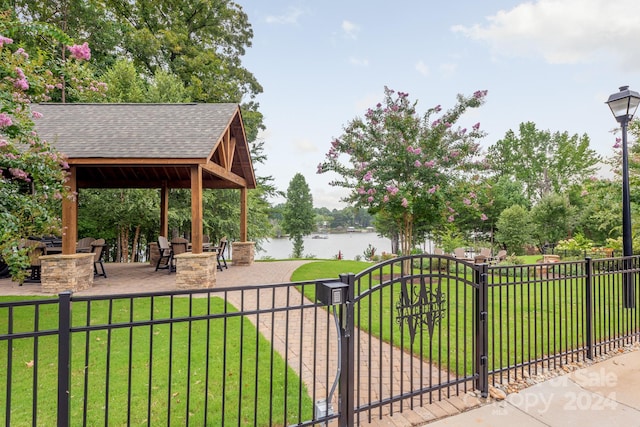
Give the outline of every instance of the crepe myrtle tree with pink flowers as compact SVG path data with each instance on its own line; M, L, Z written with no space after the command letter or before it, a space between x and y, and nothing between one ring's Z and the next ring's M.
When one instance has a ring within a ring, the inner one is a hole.
M483 104L487 91L478 91L469 96L458 95L456 105L445 112L440 105L430 108L423 114L417 113L417 102L411 102L407 93L397 92L385 87L384 101L367 110L363 118L355 118L346 125L342 136L333 140L325 161L318 165L318 173L335 172L339 177L329 185L343 187L351 190L345 201L368 209L387 230L378 230L392 239L391 233L399 235L401 253L409 254L415 243L414 237L423 237L443 223L454 222L457 214L450 201L456 181L471 176L474 169L480 165L478 140L485 135L478 122L468 129L456 124L468 108L478 108ZM484 213L478 212L480 218Z
M11 38L0 34L0 97L2 101L0 108L0 255L9 268L12 278L20 282L24 281L28 259L25 249L21 249L20 241L30 236L53 234L60 235L60 198L75 196L65 191L65 179L68 166L63 155L57 152L53 146L38 137L33 122L42 116L37 110L36 102L49 99L50 93L56 89L57 76L44 68L41 58L31 58L23 48L14 45ZM70 53L80 60L88 58L88 46L69 45ZM69 41L65 37L60 41ZM53 35L60 34L54 30Z

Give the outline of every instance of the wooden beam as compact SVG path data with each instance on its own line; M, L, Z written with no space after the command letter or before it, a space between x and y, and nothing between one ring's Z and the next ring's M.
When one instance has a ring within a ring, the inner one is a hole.
M247 215L248 209L247 210L248 197L248 193L246 188L241 188L240 191L240 242L248 242L247 223L248 223L247 219Z
M69 196L62 199L62 254L67 255L74 254L76 251L77 233L77 217L78 203L77 196L76 173L76 169L74 166L70 166L70 168L66 183L67 190L70 194Z
M247 183L244 178L232 172L224 170L220 165L210 162L205 165L202 165L202 168L208 172L223 179L231 182L241 187L246 187Z
M191 233L192 253L199 254L203 252L203 206L202 199L203 195L202 184L202 168L198 166L191 166L191 213L192 217L191 224Z
M168 209L169 189L165 180L162 185L160 195L161 199L160 204L160 226L159 235L160 235L169 239L168 232Z

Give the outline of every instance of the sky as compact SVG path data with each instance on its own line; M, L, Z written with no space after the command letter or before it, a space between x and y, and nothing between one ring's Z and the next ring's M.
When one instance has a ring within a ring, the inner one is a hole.
M488 135L479 143L485 149L504 137L508 130L517 131L520 123L532 121L538 129L590 135L592 149L604 157L612 156L617 123L605 102L620 86L629 85L632 90L640 91L640 1L634 0L461 0L449 2L425 0L235 0L247 14L255 36L242 61L265 89L256 99L264 116L265 131L260 134L268 160L255 166L257 176L272 176L278 189L285 192L294 174L302 173L310 188L315 207L343 209L347 205L340 200L348 190L328 185L336 176L331 173L316 174L317 165L323 161L332 139L339 137L347 124L383 100L384 87L408 93L421 113L438 104L445 109L454 106L457 94L471 95L476 90L488 90L485 105L466 113L459 122L464 128L478 122ZM276 198L271 203L285 203L285 198Z

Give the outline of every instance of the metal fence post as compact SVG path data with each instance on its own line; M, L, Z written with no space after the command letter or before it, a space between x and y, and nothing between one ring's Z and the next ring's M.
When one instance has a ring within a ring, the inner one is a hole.
M585 326L585 336L586 344L585 342L587 357L588 358L593 360L594 356L593 319L594 302L593 301L593 279L592 270L593 266L591 257L586 257L585 272Z
M338 400L339 414L338 425L341 427L354 426L354 420L355 405L354 398L354 343L353 339L354 327L354 293L355 275L352 273L340 275L340 282L348 284L346 302L342 307L341 326L341 346L342 350L341 359L341 364L342 368L339 385L339 402Z
M59 293L58 350L58 392L57 427L68 427L70 424L70 396L71 368L70 364L71 346L71 291Z
M488 264L481 264L475 271L476 294L475 301L475 311L476 315L475 328L475 373L477 374L476 387L481 393L481 397L487 397L489 388L488 369L488 268Z

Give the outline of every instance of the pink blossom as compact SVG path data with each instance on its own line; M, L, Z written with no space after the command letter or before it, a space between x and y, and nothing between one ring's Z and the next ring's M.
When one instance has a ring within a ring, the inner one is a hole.
M454 222L454 216L452 215L451 214L448 218L448 222Z
M406 198L403 198L401 203L402 207L406 208L408 206L408 202Z
M31 181L27 174L24 170L17 168L9 168L10 173L17 179L21 179L28 182Z
M450 213L455 213L455 209L454 209L449 206L447 208Z
M12 120L10 116L3 112L4 113L0 113L0 127L7 127L12 125Z
M435 127L439 125L440 124L440 120L439 119L432 122L432 127Z
M388 195L384 195L383 198L383 202L385 202L385 203L389 201L389 199Z
M417 155L421 154L421 149L422 148L418 147L414 149L414 154L418 154Z
M415 160L414 165L415 167L419 167L422 166L421 162L419 160Z
M60 192L56 191L54 194L54 198L58 200L61 200L62 198L62 194Z
M614 149L617 149L621 147L621 145L619 141L617 139L616 142L613 146Z
M374 199L373 196L369 196L367 199L367 200L369 203L373 202Z
M14 160L18 158L19 157L14 154L9 152L10 153L6 153L5 156L7 158L10 160Z
M361 187L357 189L358 193L359 194L361 195L366 194L366 190L362 187Z
M372 172L370 171L366 171L368 172L364 175L363 179L366 181L371 181L372 177Z
M397 187L393 186L389 186L385 189L387 189L387 191L393 195L397 194L399 190Z
M6 37L0 35L0 48L3 47L4 44L11 44L13 43L13 39Z
M60 163L62 168L65 169L69 169L69 164L65 161L63 161Z
M319 174L323 173L323 167L322 163L319 163L317 166L317 173Z
M488 90L479 90L475 92L474 93L473 95L475 99L480 99L486 96L488 92L486 91Z
M14 87L15 87L22 90L27 90L29 87L29 85L26 79L22 78L24 79L19 79L14 81Z
M488 220L488 217L483 213L480 218L483 222L484 221Z
M472 128L475 130L478 130L480 126L480 123L478 122L475 124L474 124Z
M91 52L87 42L86 42L81 45L77 45L67 46L68 49L71 53L72 57L78 60L89 60L91 57Z
M464 135L467 131L466 127L465 129L464 127L463 129L461 129L459 133L460 135Z
M435 165L435 161L431 160L432 161L425 162L424 165L426 167L430 167L430 168L434 166Z
M8 142L5 140L4 139L0 139L0 148L8 145Z
M414 150L412 146L408 146L406 150L408 151L406 152L413 153L414 151Z
M38 119L43 117L43 114L37 111L33 111L32 113L32 117L35 119Z
M463 201L464 204L466 205L470 205L471 203L471 202L468 198L464 198Z
M470 198L475 199L477 198L477 194L474 192L470 192L469 195Z
M25 58L28 58L29 56L27 52L22 48L18 48L15 53L17 55L21 55Z
M437 188L437 186L432 186L432 187L428 189L428 191L430 194L434 194L436 192Z
M452 126L451 123L445 123L445 126L446 128L450 128Z
M438 106L434 107L434 109L436 112L440 112L442 110L441 105L436 105Z

